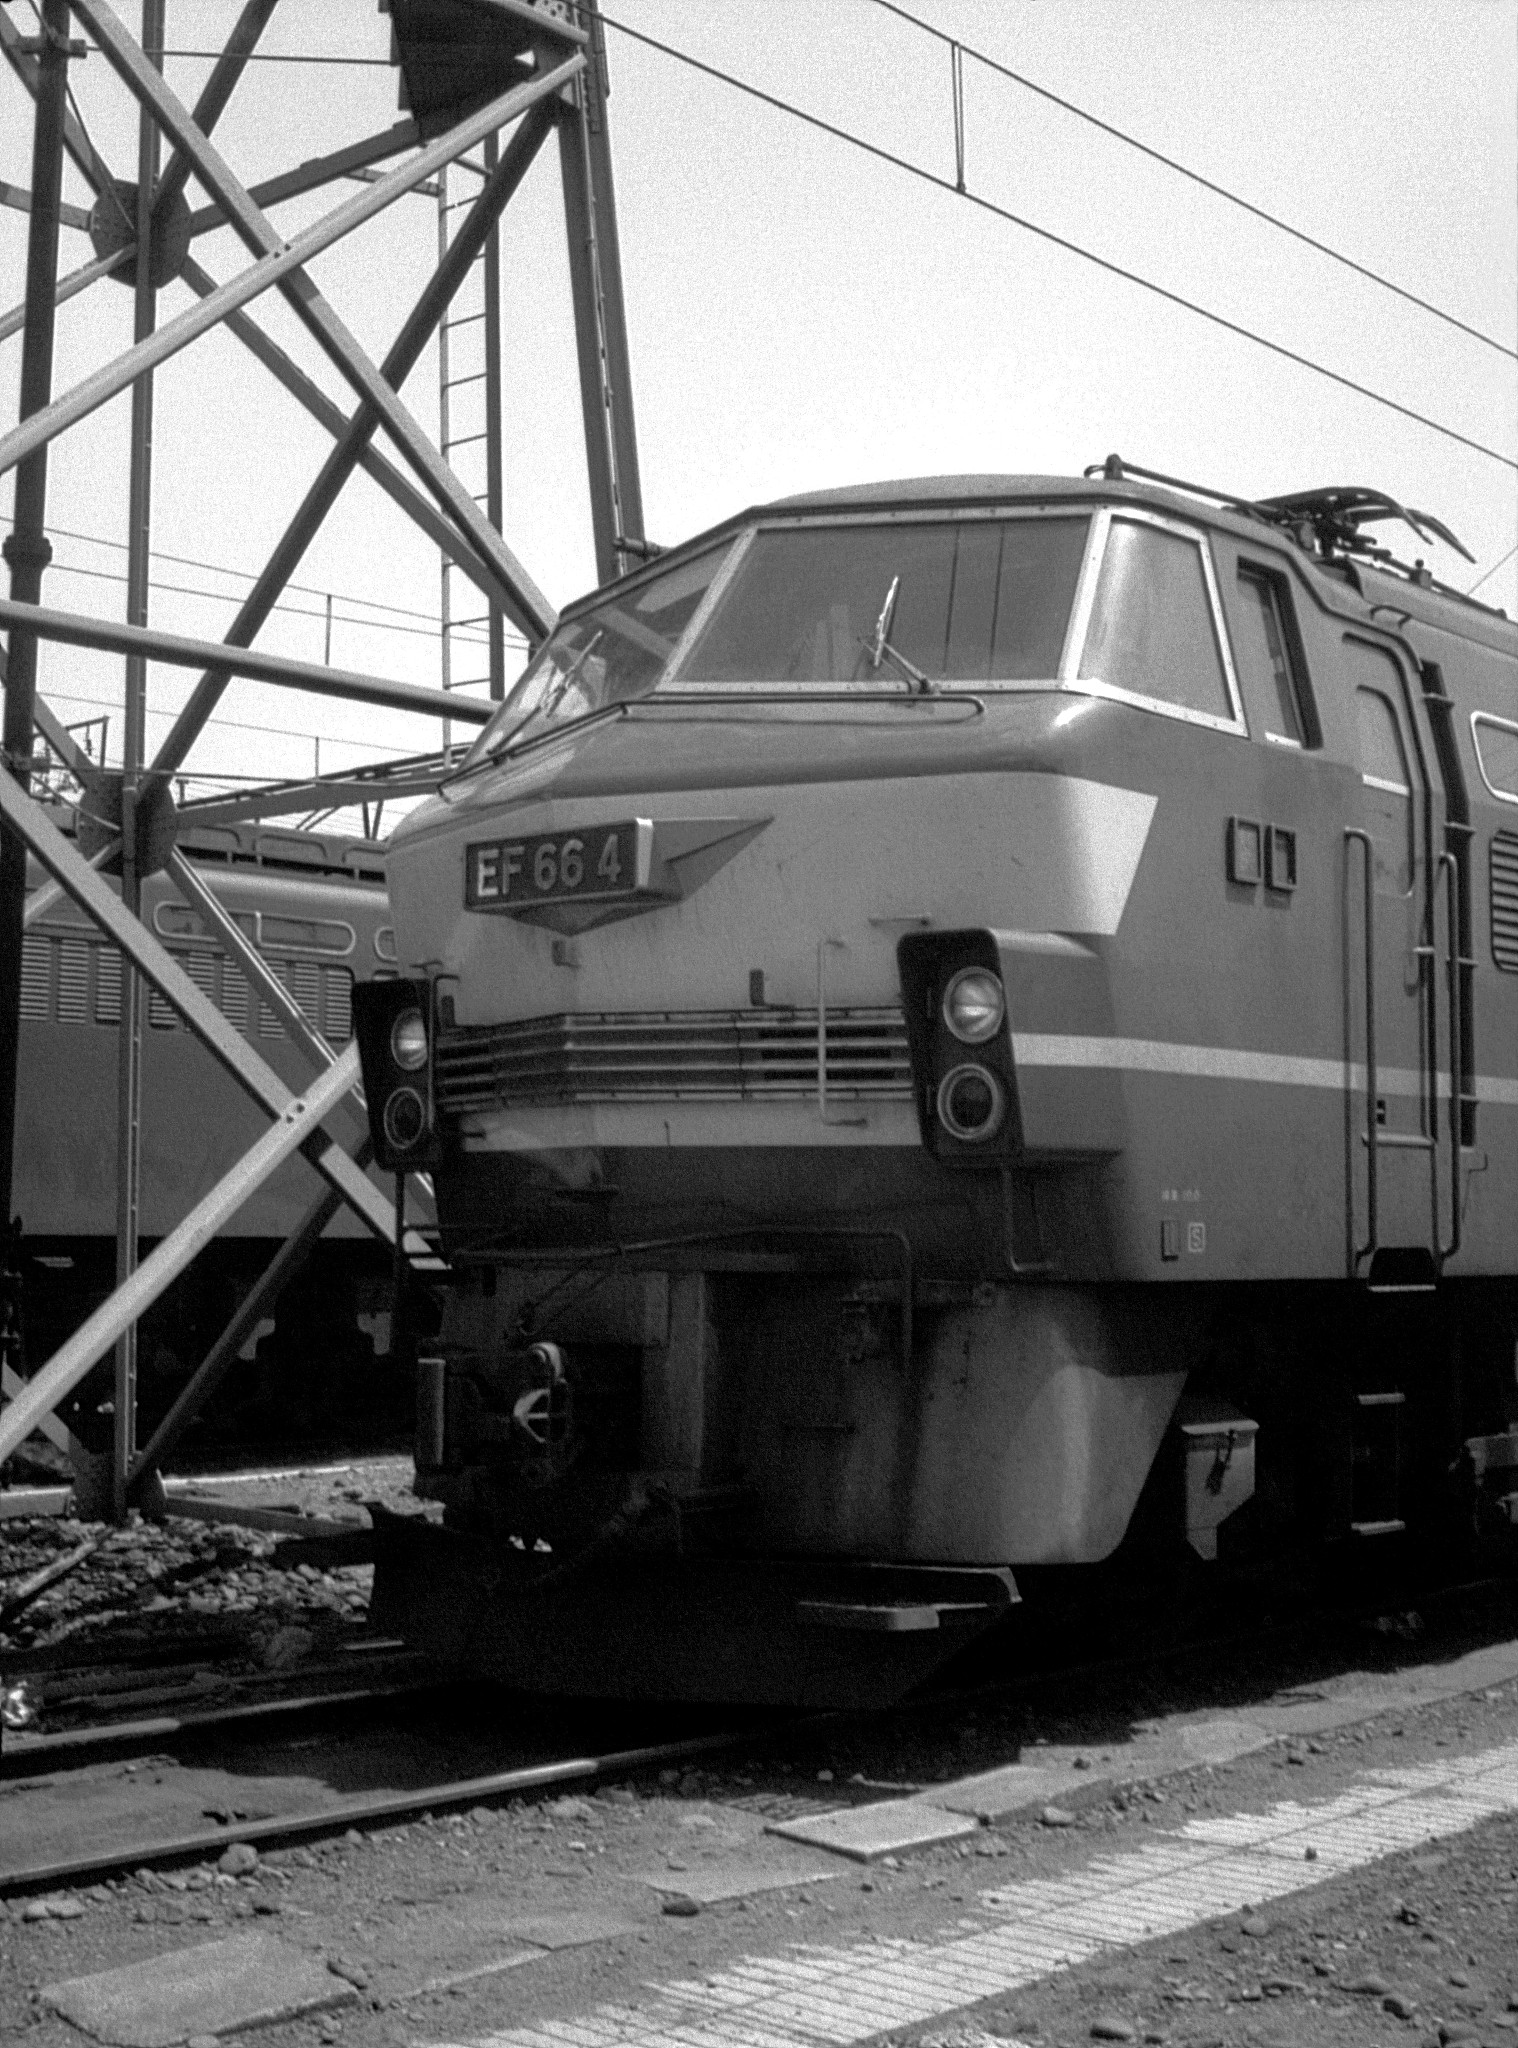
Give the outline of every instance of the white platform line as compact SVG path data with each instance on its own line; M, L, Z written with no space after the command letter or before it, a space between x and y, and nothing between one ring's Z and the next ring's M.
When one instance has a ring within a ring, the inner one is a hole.
M987 1997L1009 1993L1106 1950L1178 1932L1224 1913L1290 1895L1438 1837L1464 1832L1494 1814L1518 1811L1517 1743L1447 1762L1370 1771L1351 1789L1317 1803L1283 1800L1264 1813L1192 1820L1134 1850L1100 1856L1067 1876L1003 1885L980 1895L976 1912L928 1939L799 1946L782 1957L751 1957L705 1980L651 1987L646 2000L498 2031L463 2042L417 2042L417 2048L843 2048L882 2032L939 2018Z

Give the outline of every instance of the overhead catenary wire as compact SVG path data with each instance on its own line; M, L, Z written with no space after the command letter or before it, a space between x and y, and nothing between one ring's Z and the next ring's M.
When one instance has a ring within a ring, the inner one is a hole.
M695 56L601 12L599 17L605 26L741 93L974 206L1236 336L1512 470L1518 471L1518 460L1423 413L1120 264L967 188L960 190L953 181Z
M894 0L871 0L873 4L951 47L975 58L981 64L1204 189L1509 358L1518 362L1518 348L1509 346L1302 229L1019 72L980 49L920 18Z
M1471 597L1518 553L1518 542L1515 542L1498 561L1493 564L1475 583L1470 586L1465 594Z

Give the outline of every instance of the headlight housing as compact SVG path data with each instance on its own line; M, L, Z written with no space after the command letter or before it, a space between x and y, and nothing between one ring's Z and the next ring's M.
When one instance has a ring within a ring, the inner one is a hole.
M407 1072L414 1072L425 1064L428 1054L428 1036L425 1022L419 1009L409 1007L395 1018L390 1035L390 1051L396 1066Z
M390 1145L397 1153L405 1153L415 1148L425 1134L427 1121L425 1105L416 1091L409 1087L402 1087L387 1097L383 1112L383 1128Z
M990 1069L977 1063L965 1063L952 1068L939 1083L936 1104L939 1120L952 1137L964 1143L986 1142L997 1134L1005 1120L1007 1099L1002 1082Z
M1000 978L988 968L969 965L952 976L945 987L942 999L942 1013L945 1024L954 1037L964 1044L980 1045L991 1039L1001 1027L1006 1011L1005 993Z

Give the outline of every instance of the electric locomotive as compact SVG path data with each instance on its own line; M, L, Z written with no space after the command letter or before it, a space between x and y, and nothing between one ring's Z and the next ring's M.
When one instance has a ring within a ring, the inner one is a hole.
M452 1281L439 1340L419 1359L417 1489L445 1503L444 1526L382 1550L374 1616L441 1654L545 1690L767 1700L874 1699L906 1686L1017 1602L1019 1573L1096 1565L1124 1543L1186 1546L1207 1565L1293 1546L1502 1541L1518 1501L1518 630L1374 542L1381 519L1453 539L1434 520L1357 489L1246 504L1110 461L1082 478L957 476L829 491L747 511L570 607L449 786L396 829L387 862L401 978L354 993L369 1112L380 1163L431 1170Z

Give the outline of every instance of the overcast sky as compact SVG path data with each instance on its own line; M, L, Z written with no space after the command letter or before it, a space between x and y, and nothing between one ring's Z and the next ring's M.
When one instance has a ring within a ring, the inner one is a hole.
M611 122L648 532L673 543L752 501L864 479L970 470L1070 474L1109 452L1234 493L1262 495L1329 483L1371 484L1445 519L1477 559L1431 554L1436 574L1467 588L1518 540L1514 469L1219 328L976 206L735 91L610 29ZM914 14L1292 223L1512 349L1518 300L1518 5L1509 0L1216 0L915 0ZM1505 455L1518 456L1518 364L1179 177L966 55L965 132L969 191ZM157 381L155 545L245 576L160 561L153 618L171 629L215 637L303 493L329 444L227 334L213 333L174 359ZM952 181L954 136L947 46L866 0L612 0L607 14ZM545 150L507 215L504 236L508 537L556 604L594 581L556 158ZM362 477L352 484L259 644L321 659L326 592L335 592L334 662L435 683L438 646L425 621L439 606L436 553ZM369 0L283 0L261 49L369 60L361 65L254 64L221 122L217 143L248 184L397 118L386 23ZM54 446L51 507L58 559L47 602L122 616L121 552L71 534L125 540L125 396ZM375 748L435 745L437 727L235 684L191 765L232 774L304 772L320 733L324 769ZM412 197L317 263L313 274L377 358L436 261L436 207ZM131 292L106 282L61 312L55 390L72 383L129 339ZM120 175L135 168L135 121L103 58L72 67L81 112ZM69 719L120 704L120 660L47 650L43 681ZM235 0L169 0L170 51L215 51L237 13ZM0 179L30 182L30 102L0 73ZM268 296L254 310L335 398L352 400L281 305ZM22 298L26 216L0 209L0 302ZM437 431L437 365L428 354L405 389L418 418ZM0 423L16 418L20 339L0 343ZM279 210L286 234L357 189L345 184ZM153 670L154 738L188 683L181 673ZM245 259L225 232L197 243L199 259L222 278ZM192 102L209 60L171 55L169 83ZM1510 559L1480 595L1518 614L1518 561ZM89 260L87 239L65 229L63 267ZM189 300L177 285L160 300L166 317Z

